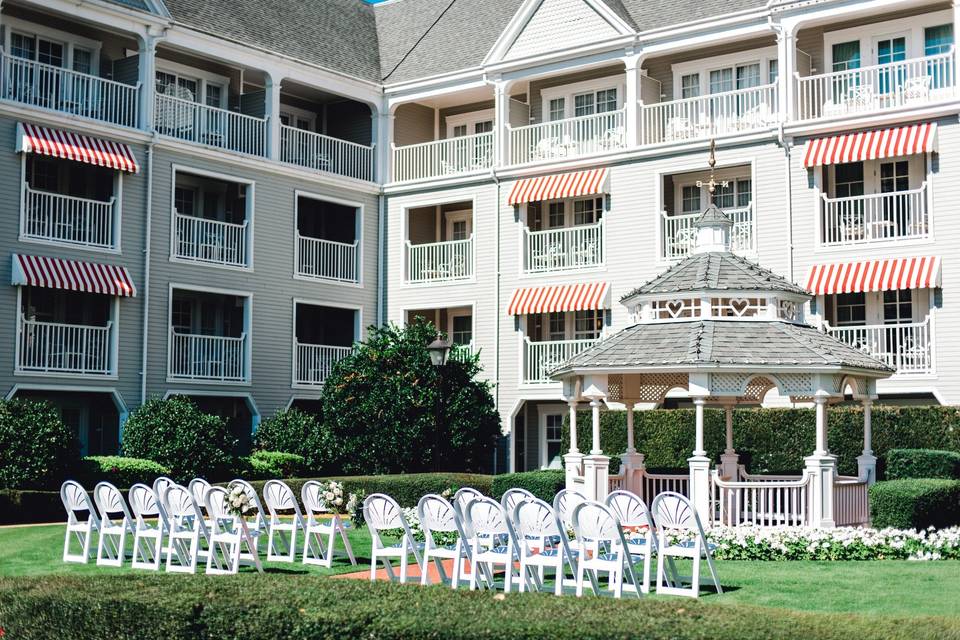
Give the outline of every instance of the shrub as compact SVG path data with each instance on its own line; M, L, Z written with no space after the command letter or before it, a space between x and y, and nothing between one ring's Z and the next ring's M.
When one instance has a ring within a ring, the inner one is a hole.
M89 456L82 459L77 475L77 480L89 490L97 483L103 481L109 482L122 489L126 489L137 483L152 485L153 481L159 476L167 476L171 473L168 468L153 461L139 458L116 456Z
M55 407L47 402L14 399L0 402L0 488L17 489L57 489L79 457L79 446L74 434L64 423Z
M891 527L904 529L911 528L921 529L930 526L941 528L960 524L960 481L939 479L902 479L879 482L870 487L869 494L870 511L873 525L878 528Z
M124 455L149 459L169 468L172 477L178 481L184 482L195 477L217 480L227 477L236 465L235 449L238 443L229 430L226 420L221 417L204 413L198 409L192 400L184 396L172 396L166 399L152 398L132 413L124 426L122 447Z
M335 450L329 430L316 415L296 408L279 411L269 418L260 423L254 436L254 445L256 449L268 451L295 454L302 457L307 468L312 473L330 472L331 455Z
M948 451L925 449L892 449L887 453L886 476L889 479L920 478L931 478L960 479L960 453Z
M256 451L251 456L240 458L235 474L241 478L262 480L296 478L304 476L307 470L307 466L303 457L295 454L270 451Z
M565 488L565 472L561 470L541 470L499 475L494 477L492 487L493 497L499 499L509 488L520 488L525 489L552 505L556 493Z

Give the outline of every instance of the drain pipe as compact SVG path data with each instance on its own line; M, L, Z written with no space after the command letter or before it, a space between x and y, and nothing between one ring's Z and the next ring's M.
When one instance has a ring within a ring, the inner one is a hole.
M155 132L147 146L146 152L147 160L147 167L145 231L144 265L142 295L142 312L143 316L142 325L141 379L140 400L141 405L146 402L147 390L149 316L149 308L152 218L154 147L158 136Z
M778 127L778 143L783 147L785 155L785 176L784 180L786 193L786 201L788 240L788 277L792 282L794 279L794 261L795 257L794 234L794 222L792 194L792 176L791 155L792 141L787 140L784 134L783 127L783 122L781 121Z
M378 195L378 233L377 231L378 245L377 288L377 310L376 317L378 326L383 326L385 318L385 312L384 308L385 302L385 283L386 255L387 249L384 241L385 235L385 221L386 197L381 186L380 192Z
M494 369L494 379L500 381L501 341L501 303L500 299L501 287L501 243L500 239L501 229L501 182L495 169L491 169L491 177L496 186L495 214L495 293L494 300L495 320L494 324L495 332L494 338L495 342L494 347L495 356ZM494 385L494 393L495 405L500 412L500 383ZM513 455L512 446L508 446L506 470L509 471ZM510 442L514 442L513 424L510 424ZM494 454L494 468L496 471L497 452L495 447Z

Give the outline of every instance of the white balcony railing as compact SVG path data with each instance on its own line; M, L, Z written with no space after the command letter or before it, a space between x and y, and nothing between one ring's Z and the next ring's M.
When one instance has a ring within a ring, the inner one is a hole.
M933 372L933 333L930 317L919 323L833 327L828 325L826 328L829 333L840 340L880 360L896 370L897 374L924 374Z
M528 384L538 384L555 382L548 375L569 359L597 343L599 339L583 339L533 342L524 337L525 356L523 366L523 383Z
M85 247L109 249L115 247L114 232L115 198L105 201L82 198L35 190L25 185L23 209L20 232L22 237Z
M406 181L460 174L487 169L493 166L494 132L471 135L392 148L393 181Z
M450 351L449 358L453 360L465 361L473 357L476 353L473 341L466 344L453 344Z
M267 120L232 111L209 106L170 95L157 93L155 97L154 127L159 134L244 154L263 156L266 152Z
M923 106L931 102L949 99L956 95L954 76L955 54L952 50L946 53L896 62L810 76L795 76L797 87L797 119L805 120L862 114L908 106Z
M374 147L360 144L281 124L281 161L319 171L327 172L362 180L373 181Z
M911 190L840 198L828 198L825 194L821 195L823 202L823 244L827 246L838 246L862 244L892 240L926 238L929 233L927 206L927 185L925 181L919 188Z
M113 375L111 352L112 323L108 322L106 326L93 326L42 322L21 317L18 329L18 344L17 371L27 373L59 373L93 375Z
M179 333L171 328L170 335L170 353L168 375L171 379L241 382L247 381L246 352L246 334L236 337L229 337Z
M775 125L778 120L777 88L775 84L760 86L660 103L640 105L640 144L645 145L669 142L704 139L767 128Z
M528 273L536 273L584 268L602 265L604 261L604 224L602 219L596 223L565 228L531 231L524 226L524 270Z
M536 161L575 157L625 148L626 142L625 129L625 111L621 110L613 111L529 125L513 128L508 126L510 145L510 164L521 164Z
M248 267L247 246L248 226L247 221L237 224L185 215L175 211L174 216L174 229L173 254L176 258L193 261L240 267Z
M345 282L358 282L358 242L345 243L303 236L297 233L296 255L297 275L311 278L315 278Z
M340 360L350 354L352 347L346 347L300 343L298 340L295 344L294 383L298 385L322 385L333 369L334 365Z
M407 282L412 283L461 280L473 277L474 269L474 245L472 236L468 239L415 245L407 241Z
M139 85L130 85L64 68L2 54L2 84L0 90L3 99L34 106L129 127L137 127Z
M694 224L701 213L674 215L661 212L661 232L662 258L668 260L676 260L686 257L693 249L696 239L696 231ZM732 219L734 224L731 233L731 249L738 253L756 253L752 204L742 208L734 209L723 209L724 213Z

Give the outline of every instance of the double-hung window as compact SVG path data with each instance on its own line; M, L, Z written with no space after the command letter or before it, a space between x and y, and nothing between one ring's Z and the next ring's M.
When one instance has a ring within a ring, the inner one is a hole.
M609 112L616 111L617 107L617 92L615 88L586 93L578 94L574 96L574 116L577 117Z
M835 300L836 325L841 326L861 325L865 324L866 316L866 309L865 294L861 292L859 293L851 293L837 294Z
M697 97L700 95L700 77L698 73L682 75L681 80L681 97L682 99Z
M452 318L452 328L451 337L453 344L460 345L469 345L472 340L472 316L465 316L459 315Z
M695 185L684 185L682 188L681 209L683 214L696 213L701 212L701 188Z
M574 329L575 339L579 340L596 339L600 337L603 325L603 312L598 310L575 311L575 324Z
M564 227L565 223L565 204L563 201L549 202L549 216L548 223L550 228Z
M566 101L563 97L551 99L549 102L549 120L552 121L562 120L566 117L565 108Z
M883 310L884 324L906 324L912 322L913 318L912 291L909 289L900 289L896 290L883 291Z
M848 163L835 165L835 197L840 198L854 197L864 195L864 168L862 162Z
M589 225L598 222L602 216L603 206L603 198L588 198L574 201L574 225Z

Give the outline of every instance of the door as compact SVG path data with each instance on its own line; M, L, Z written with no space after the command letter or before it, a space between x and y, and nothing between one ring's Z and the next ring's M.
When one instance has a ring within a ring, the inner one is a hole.
M559 408L546 408L540 412L540 462L541 468L562 469L561 448L562 429L564 414L563 409Z
M906 59L906 38L901 36L878 39L875 45L876 59L875 64L882 66L888 66L893 65ZM894 66L889 69L881 69L878 75L879 85L876 90L882 94L888 94L895 93L903 87L906 80L906 68Z

